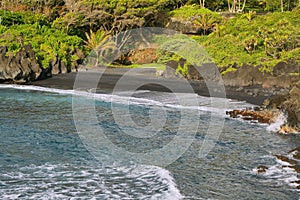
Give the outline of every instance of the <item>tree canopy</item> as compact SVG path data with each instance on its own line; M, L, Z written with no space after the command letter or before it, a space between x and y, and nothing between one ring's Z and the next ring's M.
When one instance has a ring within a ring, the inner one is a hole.
M116 35L123 31L141 27L164 27L173 18L190 23L201 30L202 36L194 37L198 42L206 47L209 52L216 57L214 61L220 65L227 65L233 62L241 63L248 62L255 64L261 64L260 60L264 60L264 65L290 58L295 58L300 61L299 54L300 45L299 38L300 0L167 0L39 0L0 0L0 45L5 45L9 47L10 53L14 53L20 49L23 44L31 42L38 56L38 60L45 67L58 56L66 63L70 65L77 59L76 53L80 50L87 53L110 35ZM219 51L221 46L224 51Z

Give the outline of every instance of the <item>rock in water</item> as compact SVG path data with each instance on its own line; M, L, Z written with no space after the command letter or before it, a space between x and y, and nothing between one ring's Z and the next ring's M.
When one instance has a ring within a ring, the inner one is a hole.
M288 152L290 154L292 154L294 159L300 160L300 146Z
M256 110L250 109L241 110L237 110L227 111L226 114L230 116L232 118L240 118L244 120L256 122L265 124L269 124L274 123L279 114L279 113L275 111L263 110L258 110L256 107Z
M43 71L36 59L35 53L32 48L31 44L26 44L18 53L17 51L16 56L8 56L6 55L7 49L7 47L0 47L0 83L22 83L32 81L38 79Z
M268 169L268 167L264 166L260 165L262 166L258 166L257 169L257 173L265 173Z

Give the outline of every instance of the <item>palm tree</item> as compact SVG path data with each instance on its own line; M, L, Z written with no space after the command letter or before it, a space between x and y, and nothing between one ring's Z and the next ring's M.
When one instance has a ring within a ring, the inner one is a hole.
M229 12L234 13L239 12L243 12L244 9L246 4L246 0L243 1L243 5L241 1L242 0L231 0L233 1L227 0L228 6L228 8Z
M215 26L215 22L212 16L206 14L202 14L202 15L199 16L201 17L197 17L194 22L195 22L195 24L199 26L203 31L203 34L206 35L208 31L214 27Z
M96 61L95 65L104 64L105 64L106 59L105 59L107 51L114 49L115 47L114 43L110 39L111 37L106 32L102 30L98 30L97 32L92 32L94 31L90 30L90 33L85 33L87 40L85 41L86 47L91 52L96 54Z
M200 7L205 8L205 0L199 0L200 6Z

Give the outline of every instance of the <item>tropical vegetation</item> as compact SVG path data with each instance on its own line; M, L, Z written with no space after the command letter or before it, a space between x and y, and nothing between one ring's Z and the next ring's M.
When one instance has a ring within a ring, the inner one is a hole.
M67 65L72 65L79 59L78 52L83 52L86 56L98 45L104 45L110 35L117 35L121 32L135 28L146 27L165 27L171 17L183 22L189 22L202 31L189 36L203 46L214 62L221 67L236 64L241 65L245 63L262 66L262 71L269 70L278 62L292 59L300 63L300 0L187 0L84 0L1 0L0 5L0 46L8 46L7 56L12 56L26 44L30 43L36 53L37 59L44 68L48 67L50 62L58 57ZM176 55L160 51L158 55L158 62L164 63L171 59L180 59ZM96 58L100 56L96 52ZM100 60L96 59L99 65Z

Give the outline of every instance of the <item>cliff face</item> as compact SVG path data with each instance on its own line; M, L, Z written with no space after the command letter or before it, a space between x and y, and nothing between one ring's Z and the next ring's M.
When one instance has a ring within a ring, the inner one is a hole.
M300 130L300 80L294 84L291 89L287 97L287 99L288 100L284 101L283 106L284 110L287 112L288 116L288 125L299 130Z
M278 88L290 88L291 84L296 80L300 78L291 74L299 72L299 65L295 62L291 61L289 62L280 62L274 66L272 73L268 72L269 73L263 73L259 71L259 66L253 66L245 64L240 67L233 66L237 71L228 72L224 75L223 79L225 84L229 86L234 86L243 87L255 85L259 85L265 88L269 88L273 87Z
M42 74L43 70L37 62L35 53L32 48L31 45L25 45L20 51L16 53L16 56L6 56L7 48L5 47L0 47L0 81L1 83L5 82L16 83L22 83L38 79Z
M48 78L55 74L74 72L77 71L78 63L76 62L74 66L67 66L57 55L54 61L50 61L48 68L45 69L41 67L36 58L36 55L31 45L28 44L23 46L21 50L14 55L7 55L8 50L7 47L3 46L0 47L0 83L17 83L17 84L29 82L37 80L42 79ZM77 52L79 59L83 60L84 55L80 52Z

